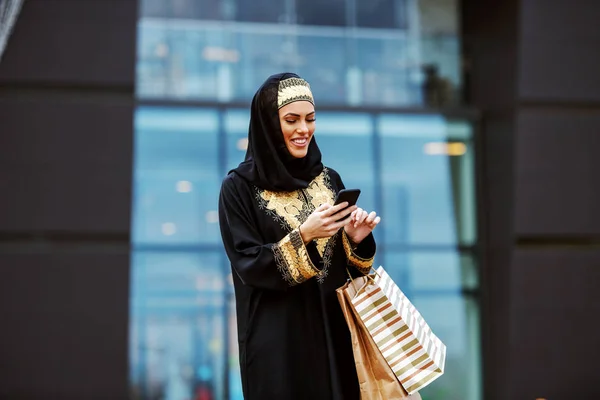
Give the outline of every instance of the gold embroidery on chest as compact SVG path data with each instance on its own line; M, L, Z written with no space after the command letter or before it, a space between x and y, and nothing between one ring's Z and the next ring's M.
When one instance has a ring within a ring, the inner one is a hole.
M265 207L267 210L273 212L287 223L291 229L297 229L306 218L302 218L303 214L304 204L299 191L287 192L274 192L265 190L260 193L261 198L266 202Z
M264 190L258 190L257 195L259 206L263 209L277 221L281 223L282 227L289 232L299 227L317 207L325 203L333 205L334 201L334 193L331 188L327 168L312 181L306 189L297 190L289 192L276 192ZM323 268L320 274L317 278L321 283L326 276L328 267L331 261L334 246L336 242L337 234L329 238L324 238L315 240L317 249L320 255L323 259Z
M333 205L334 201L334 194L329 188L328 174L321 174L313 180L306 189L313 210L326 203L326 204ZM316 239L317 249L322 257L327 244L330 240L329 238Z

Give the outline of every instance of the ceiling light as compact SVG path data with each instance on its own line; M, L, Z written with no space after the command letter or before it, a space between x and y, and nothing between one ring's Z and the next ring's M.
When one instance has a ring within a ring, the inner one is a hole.
M425 144L423 150L425 154L430 155L441 155L456 156L460 156L466 154L467 148L465 144L461 142L430 142Z
M173 223L169 222L167 223L163 223L161 229L163 234L167 236L170 236L175 234L177 230L176 227L177 226Z
M176 190L180 193L188 193L192 191L193 186L191 182L187 181L178 181L176 185Z

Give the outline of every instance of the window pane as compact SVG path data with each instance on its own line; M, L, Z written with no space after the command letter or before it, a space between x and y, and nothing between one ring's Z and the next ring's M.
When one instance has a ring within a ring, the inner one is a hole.
M356 188L361 189L361 195L358 203L360 207L369 210L375 210L375 192L373 162L372 118L367 114L335 112L317 112L317 116L315 136L321 150L324 164L332 168L338 172L347 188Z
M235 168L243 161L244 161L247 148L247 143L250 115L250 111L247 109L231 109L226 111L224 120L226 136L227 136L227 172Z
M411 61L408 45L408 40L404 32L399 32L395 34L369 38L357 38L351 42L355 64L358 69L362 95L362 103L372 105L401 105L416 104L420 102L421 90L416 67Z
M305 0L303 1L296 1L296 17L297 23L307 25L317 25L340 26L346 25L346 0Z
M249 99L266 77L274 73L285 71L300 72L311 80L320 100L337 104L398 106L420 105L430 97L447 99L445 105L455 104L459 98L461 83L457 1L425 2L398 0L360 0L354 3L342 0L311 0L307 2L291 2L215 0L142 0L139 30L137 94L141 97L211 99L223 102ZM424 66L438 70L438 76L433 78L426 74ZM429 88L435 86L434 94L424 97L424 84Z
M390 28L401 27L402 19L405 13L404 6L405 6L404 1L392 0L356 0L356 18L357 26L373 28Z
M451 399L462 400L474 400L480 398L480 362L479 309L475 298L463 294L463 290L476 289L478 285L475 260L472 255L452 250L409 251L401 252L386 250L383 265L387 272L420 312L433 331L444 343L447 347L445 374L433 384L420 392L424 399L441 400Z
M274 36L273 30L256 28L241 30L233 33L233 41L235 48L240 50L240 61L232 64L232 76L234 80L234 99L239 100L250 100L265 80L270 75L287 71L297 71L301 61L298 55L296 36L282 32Z
M447 351L444 375L420 392L424 400L475 400L481 398L481 385L480 346L479 329L480 323L478 306L475 299L458 295L449 295L431 296L415 294L411 300L435 333L447 345Z
M137 110L135 122L136 127L133 223L133 243L193 244L204 243L218 243L220 239L216 212L221 178L218 170L217 115L214 110L203 110L184 108L177 109L160 107L144 106Z
M475 240L475 216L473 150L470 126L464 123L456 122L449 123L439 116L384 115L379 118L378 123L381 139L384 214L386 218L385 233L386 243L407 244L438 244L442 245L473 244Z
M473 290L478 288L478 275L475 260L471 254L460 252L456 250L442 250L438 249L397 251L393 248L386 247L383 265L389 274L408 296L415 293L436 295L443 294L459 294L464 290Z
M235 2L237 7L236 20L238 21L251 22L286 22L285 1L259 0L245 1L239 0Z
M212 253L205 254L173 252L134 252L132 258L131 326L130 335L130 372L135 398L195 398L201 393L210 393L211 398L223 398L224 378L223 373L226 360L226 299L228 295L221 265L222 259L220 254Z
M298 46L303 62L298 69L298 73L310 83L317 107L321 104L336 104L345 103L347 99L346 94L346 38L342 37L331 37L319 35L304 35L298 37ZM321 62L318 60L327 60L327 62Z

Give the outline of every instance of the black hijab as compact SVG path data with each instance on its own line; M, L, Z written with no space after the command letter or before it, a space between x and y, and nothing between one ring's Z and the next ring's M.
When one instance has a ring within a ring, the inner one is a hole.
M252 100L247 153L244 161L233 171L249 182L262 189L274 191L291 191L307 187L310 182L323 171L321 153L313 136L307 154L303 159L295 158L289 153L284 140L278 113L278 97L280 82L292 78L300 78L294 73L281 73L269 77L259 89Z

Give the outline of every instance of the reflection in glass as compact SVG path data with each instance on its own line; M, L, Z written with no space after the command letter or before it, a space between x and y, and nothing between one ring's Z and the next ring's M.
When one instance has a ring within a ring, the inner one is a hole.
M472 290L478 286L477 274L475 261L472 255L454 250L423 249L418 251L386 252L384 263L386 270L423 316L434 332L447 346L447 354L445 374L432 385L421 392L424 399L478 399L480 395L479 332L479 310L476 300L472 296Z
M202 392L210 393L213 399L224 399L224 376L218 371L223 371L227 353L226 296L221 255L216 253L200 254L185 252L163 252L157 251L135 251L132 256L132 282L130 348L130 376L134 398L145 399L161 398L170 399L185 399Z
M475 242L473 145L469 126L461 123L449 123L441 116L382 115L378 121L381 137L381 157L383 176L383 209L388 223L384 226L386 243L405 244L434 244L449 245L462 244L471 245ZM431 154L427 149L449 142L459 143L466 149L464 154L451 155L443 152Z
M411 30L383 30L377 34L367 31L312 26L296 30L293 25L270 25L234 24L224 28L223 23L211 21L192 21L173 24L169 20L147 19L140 23L140 43L138 47L138 96L145 98L205 99L218 101L249 100L266 76L283 71L295 71L310 81L315 89L315 98L323 104L374 105L397 106L423 104L423 57L431 64L441 67L441 75L448 78L453 91L460 83L460 74L454 62L458 56L458 47L449 47L442 58L426 55L435 52L431 45L424 54Z
M347 25L347 7L349 7L346 0L304 0L295 2L296 5L295 10L296 20L297 24L310 25L339 26L343 26Z
M402 0L371 0L367 1L356 1L356 24L361 27L376 28L405 28L406 24L407 2Z
M176 109L161 107L146 106L138 109L135 120L136 128L136 149L134 179L133 238L134 243L218 243L220 237L217 224L207 221L206 214L217 209L218 190L221 182L220 174L215 168L218 163L217 116L215 111L208 109Z

